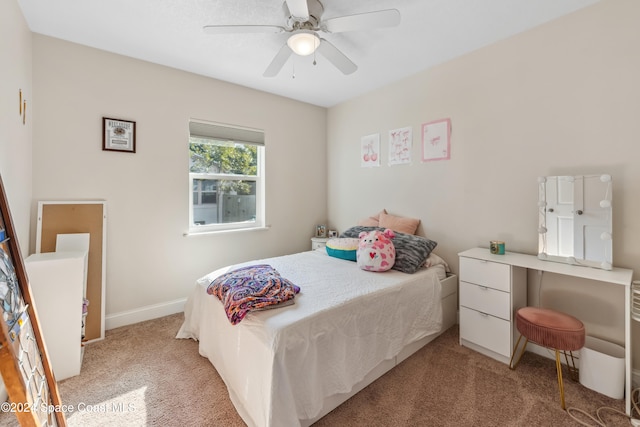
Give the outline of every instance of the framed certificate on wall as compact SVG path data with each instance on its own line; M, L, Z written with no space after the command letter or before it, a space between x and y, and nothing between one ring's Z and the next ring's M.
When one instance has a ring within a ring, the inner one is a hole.
M136 122L124 120L103 117L103 150L108 151L118 151L135 153L136 149Z

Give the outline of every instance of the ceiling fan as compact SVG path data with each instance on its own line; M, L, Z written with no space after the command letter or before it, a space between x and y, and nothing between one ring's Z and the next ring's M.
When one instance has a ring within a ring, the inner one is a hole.
M288 40L280 49L263 74L264 77L276 77L293 52L304 57L317 51L343 73L348 75L356 71L358 67L335 46L325 39L320 37L317 33L337 33L395 26L400 23L400 12L395 9L389 9L332 18L323 21L322 16L324 8L319 0L285 0L283 7L285 18L285 26L269 25L207 25L203 27L203 31L208 34L255 33L290 33Z

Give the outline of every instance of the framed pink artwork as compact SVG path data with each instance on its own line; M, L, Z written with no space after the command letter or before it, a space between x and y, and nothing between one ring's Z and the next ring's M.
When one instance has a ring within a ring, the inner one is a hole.
M390 166L394 165L409 164L411 163L411 158L413 135L411 127L406 127L404 128L396 129L389 131L389 160L388 162Z
M442 119L422 124L422 162L441 160L446 160L450 159L450 155L451 143L450 139L451 133L451 119Z
M361 142L360 157L361 167L376 167L380 166L380 134L372 134L361 138Z

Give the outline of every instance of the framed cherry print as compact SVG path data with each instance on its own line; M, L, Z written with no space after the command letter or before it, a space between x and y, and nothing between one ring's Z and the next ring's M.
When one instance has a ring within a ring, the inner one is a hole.
M361 138L360 161L362 167L375 167L380 166L380 134L372 134Z

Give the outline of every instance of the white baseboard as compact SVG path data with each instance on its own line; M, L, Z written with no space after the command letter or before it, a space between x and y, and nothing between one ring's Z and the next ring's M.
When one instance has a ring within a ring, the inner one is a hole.
M105 316L105 329L108 330L137 323L144 321L166 316L184 311L184 307L186 300L186 298L176 300L147 306L132 310L111 314Z
M527 351L534 353L547 358L555 361L555 352L547 348L538 345L530 341L527 345ZM573 353L579 356L579 351L575 352Z

